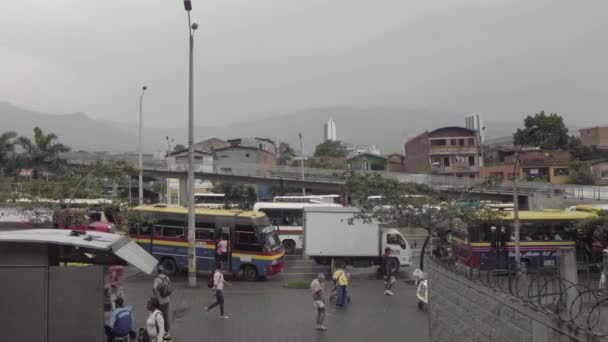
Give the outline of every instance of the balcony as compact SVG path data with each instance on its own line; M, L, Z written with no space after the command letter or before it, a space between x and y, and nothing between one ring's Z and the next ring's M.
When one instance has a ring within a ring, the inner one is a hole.
M476 166L454 165L446 167L436 166L432 167L431 170L434 173L451 173L449 174L458 173L477 173L480 169Z
M478 154L478 147L474 145L470 146L430 146L430 155L442 155L463 154Z

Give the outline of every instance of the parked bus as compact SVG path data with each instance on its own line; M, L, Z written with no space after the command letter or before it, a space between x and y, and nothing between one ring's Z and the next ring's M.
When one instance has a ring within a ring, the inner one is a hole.
M225 194L217 193L196 193L194 196L195 207L199 208L203 208L220 209L224 208L225 203L224 200Z
M307 203L303 202L299 203L281 202L257 202L254 206L253 211L262 212L266 214L270 220L271 224L275 227L281 242L286 252L290 254L303 247L303 209L306 207L342 207L342 205L331 203Z
M284 252L277 235L265 214L251 211L212 209L196 209L195 224L197 271L214 271L216 256L216 243L223 236L227 236L228 246L225 269L244 280L251 281L275 275L281 272L284 262ZM168 274L173 274L188 268L187 249L187 208L163 205L134 207L132 211L142 216L141 223L133 224L129 230L129 236L157 258Z
M506 211L491 220L478 222L471 224L452 227L448 240L451 246L453 256L465 265L486 270L493 269L514 269L515 247L513 225L513 212ZM575 235L566 230L577 222L596 216L590 213L571 211L519 211L520 223L520 246L521 260L530 268L555 267L558 263L558 250L562 247L576 247Z
M321 203L328 204L326 203L335 204L342 204L342 196L335 194L329 195L317 195L295 196L278 196L274 197L273 201L276 202L301 203L317 203L317 204Z

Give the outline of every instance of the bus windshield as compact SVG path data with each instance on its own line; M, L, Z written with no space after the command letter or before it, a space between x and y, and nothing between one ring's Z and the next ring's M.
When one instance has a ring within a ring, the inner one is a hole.
M267 216L255 219L256 229L257 235L260 242L264 243L267 249L271 251L276 251L281 247L278 236L274 228L271 224Z

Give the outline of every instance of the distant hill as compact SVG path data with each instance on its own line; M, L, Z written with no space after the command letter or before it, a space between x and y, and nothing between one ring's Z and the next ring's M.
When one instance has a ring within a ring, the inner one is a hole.
M464 126L464 113L434 112L381 107L373 108L358 108L342 106L309 109L285 115L236 123L222 127L198 127L195 131L196 142L213 137L226 139L249 136L256 137L265 137L290 143L295 149L299 149L298 133L302 132L305 151L310 153L322 139L322 128L325 121L331 116L336 123L338 139L357 144L377 145L384 153L401 152L403 140L423 131L449 125ZM77 150L119 152L137 151L137 125L132 123L123 123L93 119L82 113L60 114L48 114L35 112L19 108L7 102L0 101L0 131L14 130L23 135L31 135L33 127L39 126L46 132L52 132L58 135L63 143ZM174 138L176 143L186 144L186 128L158 128L144 127L144 150L148 152L167 149L165 135ZM486 134L488 138L511 134L520 124L519 122L503 123L486 122Z

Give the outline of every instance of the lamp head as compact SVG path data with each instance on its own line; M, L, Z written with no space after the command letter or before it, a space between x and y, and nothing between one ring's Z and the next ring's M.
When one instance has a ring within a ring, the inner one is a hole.
M195 22L194 24L193 22L191 26L192 30L196 30L198 28L198 24Z
M148 87L147 86L143 86L142 89L143 91L147 90Z
M184 0L184 6L186 11L191 11L192 9L192 7L191 0Z

